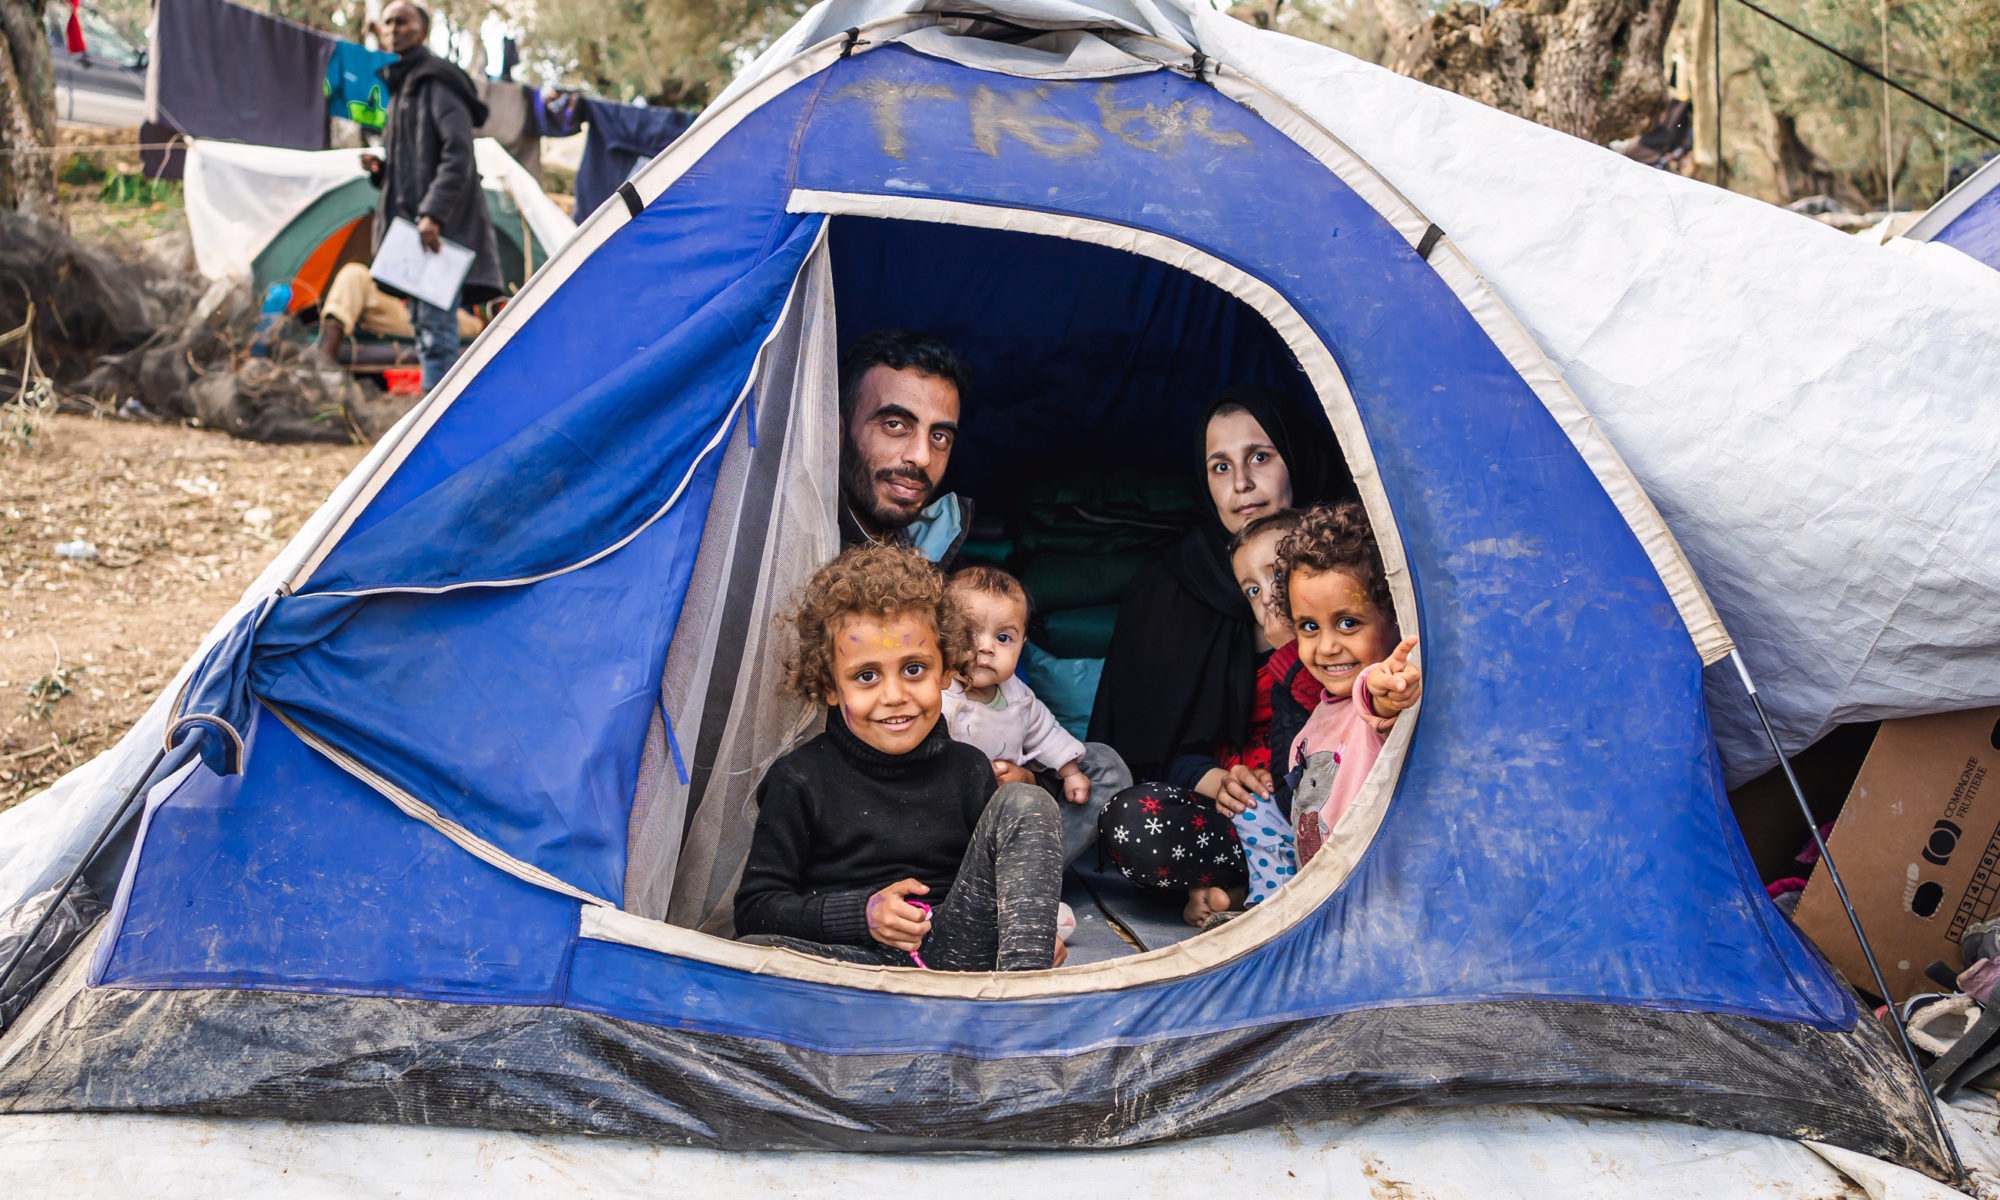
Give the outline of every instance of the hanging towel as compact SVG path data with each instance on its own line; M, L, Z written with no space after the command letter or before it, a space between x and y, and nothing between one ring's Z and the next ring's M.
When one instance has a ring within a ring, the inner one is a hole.
M195 136L306 150L326 149L325 85L335 41L306 27L220 0L157 0L155 31L147 78L147 120Z

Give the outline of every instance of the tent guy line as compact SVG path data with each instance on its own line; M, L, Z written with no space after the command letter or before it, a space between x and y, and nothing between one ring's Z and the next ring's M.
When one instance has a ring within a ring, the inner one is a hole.
M1969 131L1999 146L2000 136L1952 111L1860 60L1854 58L1764 8L1753 0L1735 0L1740 4L1815 46L1864 74L1903 94Z

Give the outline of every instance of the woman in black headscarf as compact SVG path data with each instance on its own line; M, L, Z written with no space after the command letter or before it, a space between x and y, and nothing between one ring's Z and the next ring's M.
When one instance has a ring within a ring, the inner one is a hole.
M1196 780L1171 778L1176 758L1209 754L1217 744L1238 745L1246 739L1260 656L1256 626L1225 551L1232 535L1253 519L1275 511L1353 497L1353 481L1336 446L1320 425L1281 392L1261 386L1239 385L1216 396L1203 415L1204 469L1213 505L1199 525L1136 575L1123 598L1090 724L1088 740L1108 743L1121 753L1136 777L1195 787Z

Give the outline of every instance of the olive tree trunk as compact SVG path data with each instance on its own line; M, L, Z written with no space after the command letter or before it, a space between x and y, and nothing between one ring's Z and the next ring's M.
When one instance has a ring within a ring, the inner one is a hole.
M1399 72L1600 144L1646 131L1660 118L1667 96L1663 49L1680 0L1506 0L1490 10L1469 2L1434 10L1422 0L1376 0L1376 7L1398 50L1393 66Z
M56 144L54 74L47 38L42 0L0 0L0 151L0 202L1 206L56 222L60 220L55 177L55 156L49 152Z

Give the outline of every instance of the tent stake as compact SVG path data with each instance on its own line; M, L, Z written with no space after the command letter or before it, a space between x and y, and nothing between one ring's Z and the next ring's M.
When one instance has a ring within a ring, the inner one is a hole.
M167 753L163 746L119 805L112 817L100 831L93 842L70 872L28 934L0 972L0 996L6 995L5 986L69 892L123 821L135 799L144 793ZM197 735L189 744L199 740Z
M1969 1177L1943 1120L1937 1099L1925 1079L1923 1068L1909 1039L1898 1008L1890 992L1873 951L1814 816L1739 651L1732 649L1729 656L1751 701L1792 792L1819 855L1862 950L1878 994L1884 999L1891 1025L1905 1057L1915 1074L1937 1133L1949 1157L1958 1184L1969 1183Z

